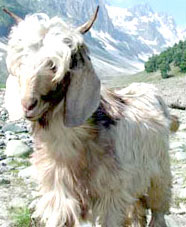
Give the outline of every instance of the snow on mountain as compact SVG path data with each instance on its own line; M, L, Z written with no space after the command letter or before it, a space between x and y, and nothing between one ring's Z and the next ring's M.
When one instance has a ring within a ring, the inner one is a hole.
M56 15L61 17L66 21L78 26L88 20L98 5L100 6L98 17L92 29L85 35L85 39L90 51L96 69L101 77L119 75L122 73L127 74L136 72L143 69L144 62L148 59L148 57L158 53L182 39L186 38L186 31L177 27L172 17L162 13L154 12L148 4L143 4L137 5L132 8L120 8L112 6L106 4L106 0L44 0L35 1L25 0L17 0L19 4L25 7L30 12L42 12L46 13L51 17Z
M172 16L169 16L164 13L160 13L154 12L148 4L142 4L136 6L132 8L122 8L106 5L108 12L110 18L112 19L112 23L121 31L134 36L134 38L139 40L150 48L154 54L158 53L167 47L173 45L180 40L184 38L183 32L178 29Z
M136 28L137 23L137 19L133 17L133 14L126 8L122 8L111 6L106 5L106 7L108 11L109 16L112 20L113 24L122 31L126 32L126 33L134 35L137 34L137 26ZM131 18L130 23L128 22L128 18Z
M144 62L148 60L148 58L154 54L157 54L166 49L167 47L172 46L177 42L186 38L186 30L184 31L177 27L173 17L163 13L154 12L149 4L143 4L137 5L132 8L121 8L103 4L104 6L104 11L101 10L97 21L94 27L90 32L91 35L89 36L88 41L91 47L91 41L94 40L94 45L95 43L99 44L99 52L95 47L91 49L94 56L95 53L104 56L108 59L113 59L113 64L119 66L123 65L125 69L132 73L144 69ZM107 27L110 22L110 28ZM106 23L106 27L104 26Z

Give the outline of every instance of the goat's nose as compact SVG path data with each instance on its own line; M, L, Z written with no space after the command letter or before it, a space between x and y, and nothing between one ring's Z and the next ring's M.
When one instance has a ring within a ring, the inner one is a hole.
M28 100L24 99L21 101L23 107L25 111L30 111L34 109L37 105L38 104L38 100L35 98L33 98Z

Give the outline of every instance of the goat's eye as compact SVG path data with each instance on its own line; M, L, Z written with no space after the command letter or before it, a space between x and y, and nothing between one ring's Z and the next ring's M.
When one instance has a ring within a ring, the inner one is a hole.
M52 72L55 73L57 72L57 68L53 61L49 61L48 64L49 67Z
M72 42L70 38L65 38L64 37L63 42L69 46L71 49L72 45Z
M50 66L50 70L54 73L58 72L57 71L57 68L54 64L51 68Z

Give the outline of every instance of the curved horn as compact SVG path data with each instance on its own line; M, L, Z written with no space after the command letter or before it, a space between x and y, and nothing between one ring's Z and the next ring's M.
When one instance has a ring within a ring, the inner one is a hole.
M13 13L7 9L5 8L3 8L3 11L13 18L16 22L17 24L23 20L23 19Z
M76 29L82 34L84 34L89 31L95 21L96 20L99 9L99 6L97 6L96 10L91 19L87 22L81 26Z

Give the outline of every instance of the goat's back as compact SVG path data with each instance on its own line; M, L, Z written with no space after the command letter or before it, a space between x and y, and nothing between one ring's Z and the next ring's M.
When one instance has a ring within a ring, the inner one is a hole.
M169 112L158 91L153 85L134 83L128 87L114 92L109 92L106 90L102 90L102 96L101 103L104 114L103 120L98 122L100 129L101 127L99 136L100 142L104 148L108 156L112 156L118 162L118 166L122 166L122 170L118 176L124 184L120 185L114 181L119 180L113 175L113 179L109 181L116 184L123 188L131 186L130 190L133 196L144 192L149 186L151 179L162 174L162 169L169 169L169 157L168 153L169 145L169 125L170 121L169 116ZM102 179L103 175L97 175L95 180ZM108 179L111 178L110 170L108 173ZM113 150L109 148L113 146ZM100 115L98 113L97 119ZM104 117L107 116L109 120ZM125 171L130 173L124 173ZM103 174L107 174L105 171Z

